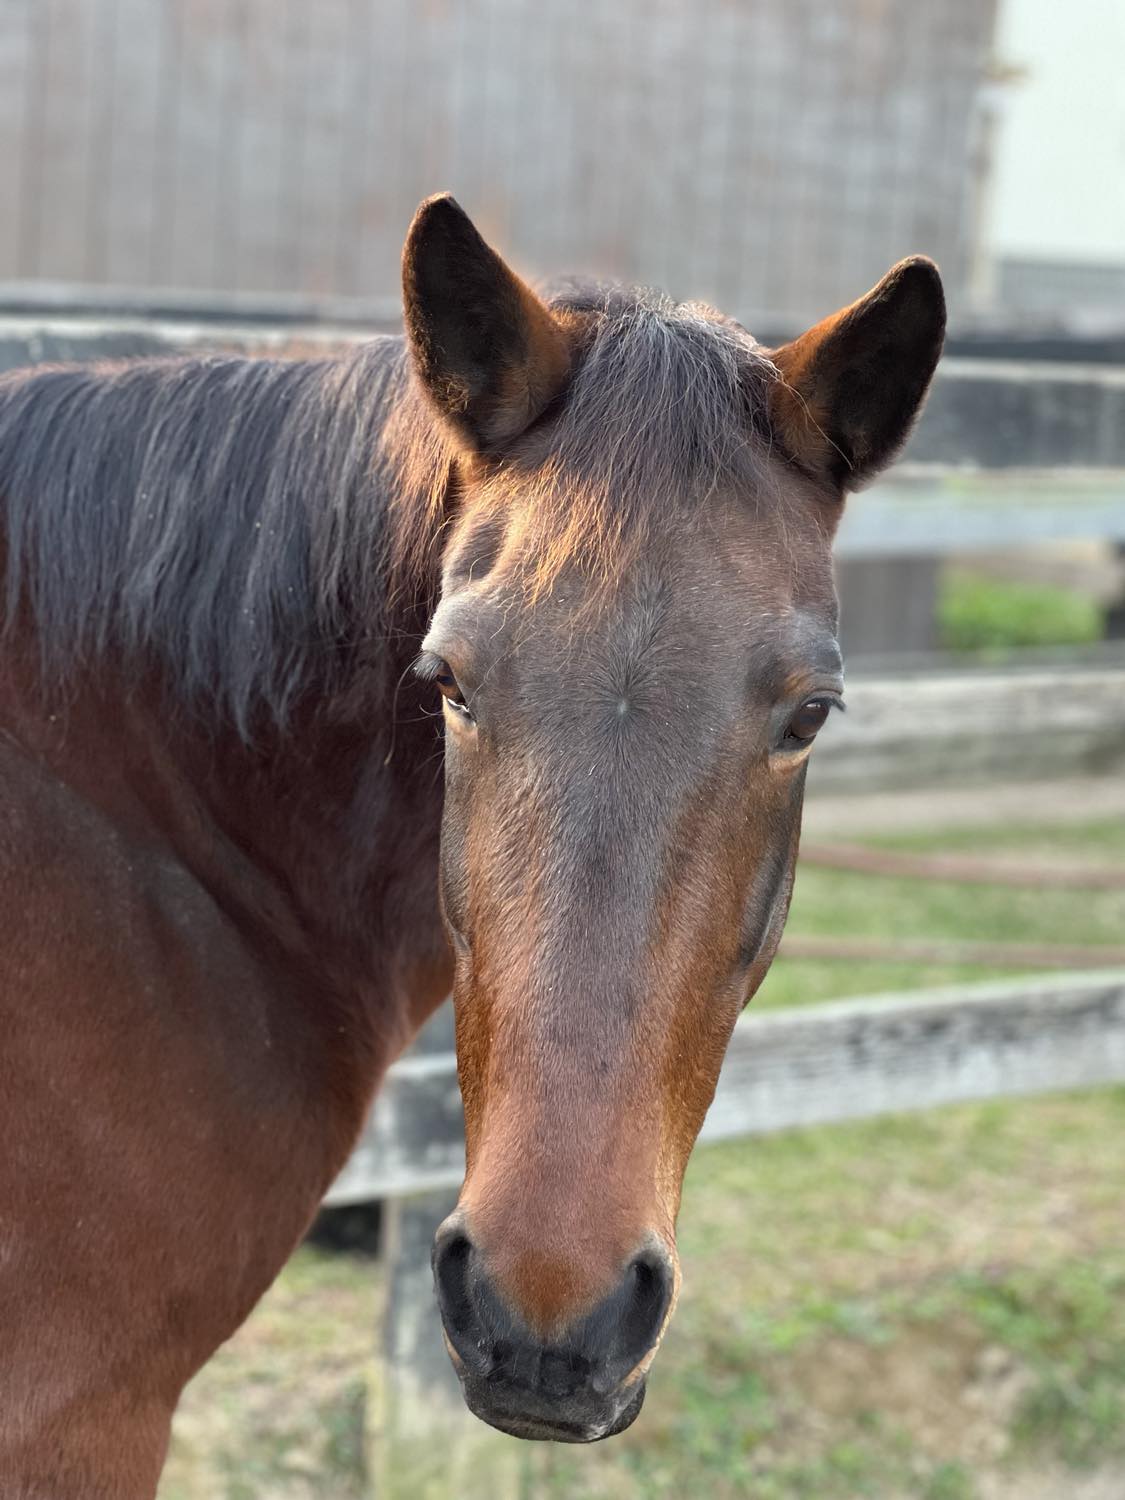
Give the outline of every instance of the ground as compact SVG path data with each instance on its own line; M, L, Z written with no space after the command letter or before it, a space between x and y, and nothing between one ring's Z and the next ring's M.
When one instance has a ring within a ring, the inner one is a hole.
M974 1105L699 1148L689 1170L680 1225L685 1288L638 1423L620 1439L588 1449L510 1444L524 1494L547 1500L711 1500L1120 1500L1125 1494L1125 1238L1122 1221L1125 1088ZM362 1494L361 1426L365 1367L374 1346L379 1304L378 1270L368 1261L304 1249L242 1330L188 1390L160 1500L349 1500ZM911 882L807 868L799 878L790 930L798 932L1005 938L1090 944L1119 941L1125 928L1125 892L1049 892ZM976 977L977 970L780 962L756 1004L793 1004L839 994ZM989 838L990 851L1119 864L1125 854L1125 821L1119 817L1036 827L1000 824ZM870 841L918 849L980 847L980 829L879 833Z

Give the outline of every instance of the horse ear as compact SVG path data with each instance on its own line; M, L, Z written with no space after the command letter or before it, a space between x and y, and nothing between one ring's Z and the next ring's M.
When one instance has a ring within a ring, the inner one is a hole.
M432 403L471 449L486 452L521 434L560 391L569 372L572 349L562 327L548 308L488 245L451 195L445 193L425 200L415 214L402 252L405 323L416 369Z
M845 490L859 488L892 460L907 438L923 402L942 348L945 328L945 302L937 265L923 256L900 261L868 294L770 354L782 377L773 389L770 406L772 423L781 444L801 467Z

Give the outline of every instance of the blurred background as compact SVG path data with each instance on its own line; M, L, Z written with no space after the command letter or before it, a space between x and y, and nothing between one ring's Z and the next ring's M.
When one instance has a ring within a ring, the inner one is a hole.
M993 983L1042 1006L1122 993L1125 937L1125 6L1112 0L394 0L0 0L0 366L205 348L304 353L398 326L398 250L418 199L448 187L517 266L530 274L590 270L713 301L767 342L784 338L862 293L900 256L923 251L940 261L950 302L951 337L930 404L899 468L849 507L838 551L851 710L814 758L803 857L786 945L752 1011L794 1011L837 999ZM591 1451L534 1448L458 1428L426 1280L427 1241L456 1183L456 1085L446 1078L447 1155L411 1154L380 1120L309 1245L185 1399L160 1500L353 1500L373 1481L383 1495L745 1496L760 1500L1120 1500L1125 1494L1125 1096L1108 1037L1098 1067L1085 1056L1057 1074L1090 1087L1027 1097L1002 1068L978 1067L944 1107L886 1115L841 1071L837 1123L810 1124L793 1112L698 1148L680 1226L686 1286L641 1418L629 1434ZM442 1019L426 1045L448 1058Z

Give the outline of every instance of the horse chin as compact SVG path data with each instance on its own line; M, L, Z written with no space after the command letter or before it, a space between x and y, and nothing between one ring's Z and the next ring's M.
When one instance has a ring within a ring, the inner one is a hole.
M642 1378L627 1390L619 1402L608 1403L605 1412L595 1414L583 1409L575 1409L566 1401L559 1402L557 1411L540 1410L524 1413L498 1403L487 1382L471 1379L462 1380L463 1395L470 1411L482 1421L507 1435L527 1440L587 1444L615 1436L629 1427L637 1417L644 1403L647 1382Z

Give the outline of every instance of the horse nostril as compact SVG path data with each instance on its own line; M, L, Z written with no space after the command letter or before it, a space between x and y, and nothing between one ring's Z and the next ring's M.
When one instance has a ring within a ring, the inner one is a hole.
M627 1275L632 1284L621 1327L620 1342L625 1357L635 1356L638 1362L650 1350L659 1336L668 1311L673 1289L673 1272L669 1257L661 1250L651 1249L636 1257L630 1266Z
M475 1327L477 1320L471 1294L469 1277L472 1243L466 1234L456 1231L436 1239L432 1256L432 1263L438 1299L447 1330L451 1337L469 1335Z

